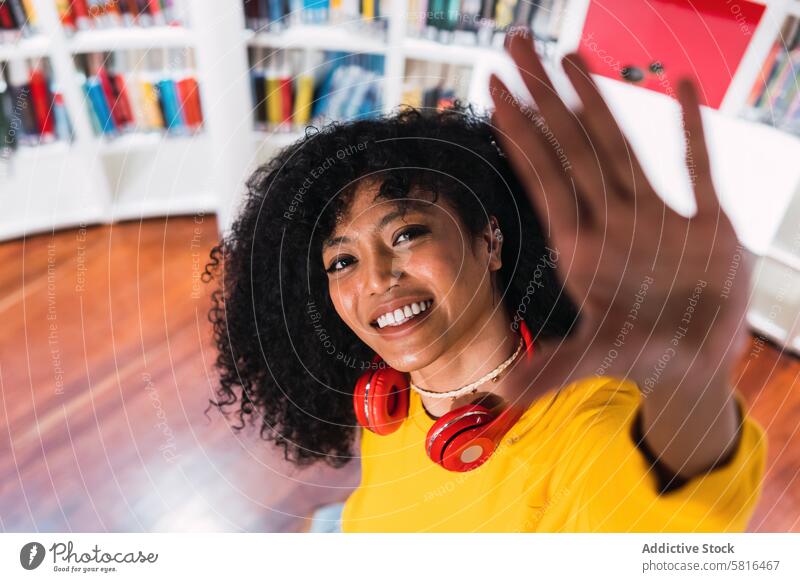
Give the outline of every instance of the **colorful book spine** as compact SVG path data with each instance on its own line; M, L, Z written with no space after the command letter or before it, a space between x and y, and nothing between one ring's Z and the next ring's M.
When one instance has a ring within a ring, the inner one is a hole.
M800 40L800 17L789 17L785 23L778 38L771 49L763 64L746 101L744 117L763 122L800 135L800 120L796 119L800 111Z
M426 61L411 60L408 65L409 74L403 88L402 100L403 104L419 108L442 109L450 107L458 99L465 102L468 94L468 81L470 74L469 67L457 66L447 63L437 63Z
M35 32L36 24L36 16L33 5L27 0L2 0L0 3L0 43L18 41L20 37L29 37Z
M143 107L144 117L141 121L140 126L148 129L155 130L162 129L166 126L164 116L159 101L159 96L154 76L148 75L143 75L139 81L142 109Z
M12 127L11 119L12 111L10 95L8 83L6 82L3 74L0 74L0 155L3 159L7 159L16 148L17 144L16 137L16 128Z
M56 88L52 89L53 97L53 108L57 138L62 141L69 142L73 140L73 129L64 103L63 96Z
M257 129L283 130L288 129L302 130L307 124L339 119L351 119L377 115L381 112L383 99L382 91L384 64L384 56L352 53L293 50L279 51L267 58L263 58L264 49L251 48L249 54L251 61L251 75L254 121Z
M782 51L779 44L775 43L769 53L762 66L757 80L753 86L747 100L748 107L757 107L757 104L762 94L775 63Z
M95 128L104 134L112 134L116 132L117 128L112 116L111 110L106 99L105 93L100 81L97 77L91 77L86 79L84 86L84 90L91 107L91 111L96 121Z
M31 100L35 114L39 135L46 140L50 140L55 138L55 121L52 110L53 104L53 97L49 90L48 83L40 65L36 65L30 73L29 85L31 94Z
M180 111L182 112L185 125L190 130L195 130L200 126L202 118L199 111L197 96L197 83L192 77L183 77L175 82Z
M267 112L268 122L273 125L279 125L282 119L282 108L280 86L280 80L275 66L274 59L269 59L265 74L266 84Z
M181 109L174 80L170 79L162 79L156 83L157 90L161 107L163 111L167 130L178 133L184 128L185 123Z
M109 137L136 131L163 131L176 134L194 134L202 128L203 120L199 86L192 69L174 55L167 58L166 50L162 53L155 51L136 51L131 59L124 50L108 54L96 53L81 55L77 58L84 72L84 89L96 132ZM184 49L175 49L178 55L184 54ZM170 68L165 68L165 62L170 62Z
M28 14L25 9L21 0L7 0L3 3L8 6L16 28L19 30L22 36L31 36L31 29Z
M8 93L10 104L10 125L14 130L17 143L23 145L34 145L37 141L35 137L38 132L30 93L29 76L30 72L28 64L24 61L13 60L9 62L6 68L8 83Z
M313 95L314 81L313 77L307 73L303 73L295 80L296 86L295 92L296 98L294 103L293 118L294 122L299 126L307 124L310 120Z
M447 43L488 46L501 44L502 38L513 27L522 27L531 28L540 40L555 42L558 37L563 19L566 12L568 0L408 0L408 17L407 34Z
M47 58L38 58L31 61L23 59L14 59L6 63L0 63L0 125L3 129L2 139L8 141L8 149L15 149L18 145L33 146L53 141L71 133L68 120L57 111L60 99L53 91L51 72ZM67 127L61 127L66 121Z
M277 32L297 24L323 25L328 24L362 25L384 31L387 25L388 5L391 1L405 1L403 0L242 0L244 8L246 27L256 31L268 30Z
M251 93L253 101L253 108L255 125L259 129L265 129L268 123L266 85L266 73L264 65L263 47L250 48L251 67L250 71L251 77Z
M69 32L94 28L109 28L114 27L184 25L184 14L185 10L182 4L191 0L53 0L56 4L62 25Z

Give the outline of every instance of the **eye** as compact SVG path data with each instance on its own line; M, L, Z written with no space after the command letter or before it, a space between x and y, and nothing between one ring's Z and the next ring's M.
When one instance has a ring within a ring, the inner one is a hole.
M404 242L412 240L429 232L429 229L421 225L414 225L407 228L400 233L395 239L394 244L396 244L399 242ZM407 236L406 241L400 239Z
M341 256L335 258L329 266L325 269L327 273L332 273L344 270L348 266L354 262L354 258L350 256Z

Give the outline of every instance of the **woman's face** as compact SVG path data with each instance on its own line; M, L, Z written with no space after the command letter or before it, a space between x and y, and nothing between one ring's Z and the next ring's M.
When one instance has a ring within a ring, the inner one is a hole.
M405 372L421 369L464 340L492 315L492 273L501 267L499 246L491 247L491 229L488 224L481 236L471 237L450 205L440 196L436 203L427 202L424 197L417 197L403 217L396 202L374 198L378 190L378 184L362 184L355 194L349 211L323 245L322 260L328 274L329 292L336 310L344 322L391 366Z

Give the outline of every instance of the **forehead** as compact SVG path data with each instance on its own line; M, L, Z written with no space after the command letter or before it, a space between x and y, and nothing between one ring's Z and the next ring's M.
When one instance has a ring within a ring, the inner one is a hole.
M437 207L444 202L443 197L439 197L435 204L431 195L418 191L414 191L399 199L379 197L380 183L371 182L358 185L346 209L336 222L331 238L348 230L370 228L379 228L386 225L392 219L402 217L404 213L422 212L427 214L436 212Z

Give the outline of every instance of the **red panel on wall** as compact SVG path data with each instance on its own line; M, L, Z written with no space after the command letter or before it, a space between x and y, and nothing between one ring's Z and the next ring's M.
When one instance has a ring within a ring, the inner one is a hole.
M579 51L586 59L592 72L613 78L620 79L673 96L677 80L688 75L697 81L704 104L718 108L765 9L764 5L744 0L591 0L582 35Z

